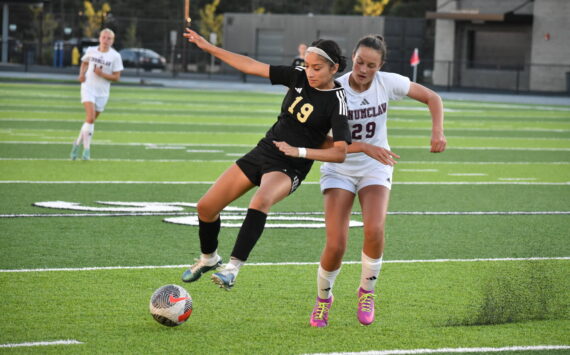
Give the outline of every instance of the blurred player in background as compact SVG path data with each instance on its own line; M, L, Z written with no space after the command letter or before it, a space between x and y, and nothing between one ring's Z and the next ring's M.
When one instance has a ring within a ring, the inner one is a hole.
M81 101L84 105L86 116L85 121L80 131L78 138L74 141L70 156L72 160L76 160L78 157L80 145L83 141L83 147L82 160L90 160L90 145L94 131L94 125L95 121L103 110L108 100L110 92L110 84L119 80L123 66L122 58L118 52L112 48L115 37L114 32L109 29L103 29L100 34L99 39L99 46L95 47L89 47L84 55L81 59L80 71L78 79L81 83Z
M364 239L361 257L362 265L360 283L358 292L357 318L362 325L370 325L374 320L374 291L381 267L384 248L384 231L392 179L393 166L399 156L390 150L387 138L387 115L389 100L398 100L407 96L427 105L432 119L431 152L443 152L446 147L443 125L444 118L441 98L433 91L398 74L379 71L386 59L386 44L381 36L369 35L359 40L352 54L353 66L352 71L337 79L346 90L349 113L348 118L352 136L352 144L347 148L349 153L343 164L324 163L321 168L321 190L324 196L326 227L326 244L323 250L317 274L317 300L309 323L315 327L325 327L328 323L328 313L333 301L332 287L340 269L348 238L350 216L355 196L358 195L362 212Z
M304 43L300 43L298 46L298 54L294 59L292 63L292 65L293 67L300 66L304 67L305 65L304 59L305 55L305 52L307 48L307 45Z
M278 119L254 149L239 159L222 174L199 201L197 207L199 222L200 258L182 274L183 282L192 282L198 280L202 274L221 266L222 258L217 254L218 238L221 224L220 211L257 185L258 189L251 198L245 219L240 229L228 264L211 276L213 281L227 290L232 288L239 271L262 234L270 208L296 190L308 173L314 160L334 162L343 162L350 139L346 114L346 101L342 87L334 79L334 75L346 67L346 59L342 57L340 49L334 41L319 40L313 43L305 55L306 68L287 66L274 66L260 62L248 57L227 51L211 44L193 30L186 29L185 37L201 49L246 74L269 78L272 84L280 84L290 88L283 101ZM322 144L327 140L327 133L332 129L333 138L329 148L321 149Z

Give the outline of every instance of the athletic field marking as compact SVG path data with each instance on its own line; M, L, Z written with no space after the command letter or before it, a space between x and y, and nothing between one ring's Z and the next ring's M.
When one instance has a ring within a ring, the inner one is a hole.
M54 341L50 341L30 342L22 343L4 344L0 344L0 348L5 348L26 347L44 346L61 345L70 345L85 344L82 342L80 342L76 340L58 340Z
M307 355L403 355L447 353L475 353L498 352L527 351L561 350L565 350L570 349L570 345L539 345L535 346L520 346L498 347L488 347L466 348L450 348L428 349L413 349L403 350L399 349L389 350L375 350L360 352L346 352L322 353L304 354Z
M497 180L506 181L527 181L536 180L536 178L500 178Z
M167 125L188 126L194 127L198 124L194 122L169 122L143 121L114 120L108 123L134 124L151 125L158 125L163 126ZM2 118L2 121L31 122L63 122L75 124L77 123L77 119L31 119L9 118ZM234 124L211 122L200 122L199 125L212 126L230 126L241 127L245 126L250 127L263 127L267 128L269 126L266 124L254 124L250 123ZM0 110L1 113L4 110ZM150 116L155 116L154 114Z
M207 159L201 160L191 159L114 159L98 158L97 161L104 162L123 162L146 163L209 163L230 163L235 162L235 160L215 159ZM70 161L70 158L0 158L0 161ZM240 156L245 154L236 154Z
M202 147L244 147L251 148L254 146L251 144L193 144L167 143L142 143L138 142L124 143L102 143L98 141L97 144L106 145L129 146L176 146L195 147L193 146ZM39 141L3 141L5 142L0 142L0 144L59 144L70 145L70 142L61 142Z
M482 173L450 173L447 175L452 176L488 176L488 174Z
M188 264L180 265L156 265L134 266L119 266L97 267L60 268L15 269L0 269L0 273L18 273L41 272L72 271L95 271L118 270L158 269L166 269L187 268ZM465 259L436 259L402 260L384 260L383 263L396 264L423 263L437 263L460 262L493 262L516 261L543 261L570 260L570 257L531 257L527 258L487 258ZM306 266L319 265L319 262L261 262L257 263L247 263L243 265L250 267L260 266ZM360 264L362 261L343 261L343 264Z
M510 151L570 151L570 148L547 148L525 147L470 147L452 146L451 150L487 150ZM176 146L215 147L243 147L252 148L255 143L249 144L191 144L169 143L156 143L153 145L172 146ZM69 141L55 142L57 141L2 141L0 144L59 144L70 145ZM154 144L137 142L129 143L113 143L97 141L97 145L138 146L148 146ZM391 147L395 150L402 149L425 149L429 150L430 146L401 146ZM68 139L66 138L57 138L60 139ZM466 137L470 139L474 137ZM564 141L565 139L559 139Z
M12 214L0 214L0 218L25 218L48 217L119 217L142 216L190 216L195 215L195 212L126 212L104 213L34 213ZM461 215L570 215L570 211L465 211L461 212L455 211L400 211L390 212L389 210L388 215L448 215L452 216ZM270 215L280 216L311 215L323 215L323 212L271 212ZM353 211L351 215L361 215L361 212ZM289 219L295 219L293 217Z
M427 164L431 165L435 164L442 165L570 165L570 162L559 161L557 162L534 162L522 161L518 162L506 161L472 162L468 161L464 162L456 161L433 161L427 160L425 161L398 161L399 166L406 164ZM122 162L167 162L194 163L213 162L217 163L224 162L235 162L235 159L210 159L206 160L202 159L97 159L97 161ZM4 158L0 157L0 161L70 161L70 158ZM437 169L413 169L397 168L398 171L404 171L433 172L437 172ZM179 150L187 149L185 147L171 146L173 147L149 148L145 149ZM246 153L226 153L225 156L242 156Z
M482 131L505 132L518 132L522 131L563 133L570 132L568 129L529 128L520 128L516 127L508 128L486 128L465 126L467 127L456 127L446 128L446 131L451 131L455 130L459 131L463 130L470 131ZM173 122L139 121L117 120L113 120L112 123L128 124L157 125L163 126L167 125L184 126L188 126L195 127L196 122ZM2 121L17 122L47 122L70 123L75 124L77 119L56 119L12 118L3 118ZM210 126L232 126L241 127L245 126L250 127L267 127L267 124L255 124L251 123L235 124L231 124L219 122L200 122L199 125ZM390 118L391 122L411 122L416 123L419 121L414 119L394 118ZM427 127L413 128L419 130L431 131L431 128ZM406 129L404 128L392 128L395 129Z
M186 152L191 153L222 153L225 151L221 150L207 150L191 149L187 149Z
M481 162L483 161L476 162L464 161L466 162L456 161L433 161L428 160L424 161L398 161L398 165L407 164L427 164L431 165L436 164L459 165L538 165L543 165L541 164L550 165L569 165L570 162L534 162L522 161L516 162L508 161L500 162L502 161L497 161Z
M0 184L146 184L169 185L198 185L205 184L210 185L214 183L214 181L43 181L21 180L0 180ZM570 185L570 181L562 182L538 182L516 181L506 181L460 182L441 182L438 181L434 182L394 182L395 185L534 185L557 186L563 186ZM319 182L304 181L302 185L318 185Z

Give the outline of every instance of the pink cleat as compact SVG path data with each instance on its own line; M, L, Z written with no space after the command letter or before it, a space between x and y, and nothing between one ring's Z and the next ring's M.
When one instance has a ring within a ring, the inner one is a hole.
M317 298L315 306L311 315L310 323L312 327L326 327L328 324L328 314L333 302L333 298L332 296L328 299L322 299L318 297Z
M374 308L374 298L375 296L374 291L367 291L359 287L358 294L358 308L357 315L359 322L363 325L369 325L373 322L375 317Z

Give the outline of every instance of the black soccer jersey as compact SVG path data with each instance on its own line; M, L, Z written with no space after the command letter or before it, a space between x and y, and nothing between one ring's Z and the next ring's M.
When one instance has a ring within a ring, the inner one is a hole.
M295 147L318 148L323 144L329 131L332 129L334 141L345 141L350 145L351 137L347 119L347 107L344 89L336 81L334 89L328 90L320 90L310 87L303 67L277 66L271 66L269 75L272 85L281 84L287 86L289 89L282 103L281 111L276 122L268 131L262 141L273 146L273 141L284 141Z
M340 84L335 81L335 88L330 90L318 90L309 86L304 69L300 67L295 68L288 66L270 66L270 79L273 84L282 84L290 88L284 99L278 119L254 149L235 162L255 185L259 185L263 174L273 171L283 171L292 178L292 193L311 169L314 160L287 156L275 146L274 141L284 141L295 147L319 148L324 142L328 133L332 128L333 140L351 142L351 135L348 125L346 100L344 91Z

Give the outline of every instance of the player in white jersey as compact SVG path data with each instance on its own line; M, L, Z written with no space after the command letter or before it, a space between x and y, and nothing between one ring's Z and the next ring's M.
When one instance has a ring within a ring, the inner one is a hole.
M94 130L94 125L95 121L103 110L108 100L110 91L110 84L119 80L123 66L121 55L112 47L115 36L113 31L109 29L105 29L101 31L99 38L99 46L88 48L81 60L80 72L78 79L81 83L81 101L84 105L86 116L85 121L81 129L78 137L73 143L71 154L71 160L77 159L81 142L83 142L83 149L82 160L90 160L90 145Z
M349 153L343 163L324 163L321 167L321 187L324 197L327 240L321 258L317 276L317 301L312 313L310 324L315 327L325 327L328 323L328 313L333 301L332 288L340 269L348 238L350 216L355 196L358 195L362 211L364 238L362 253L362 267L358 299L357 318L362 325L370 325L374 320L374 290L381 267L384 248L384 229L392 180L393 166L399 156L390 150L387 137L387 114L390 100L397 100L407 96L428 105L432 120L431 152L437 153L445 151L446 143L443 128L443 105L440 96L424 86L411 82L408 78L397 74L379 71L386 57L386 47L382 36L369 35L359 40L352 54L353 66L352 71L337 79L345 89L347 96L349 125L352 133L352 143L348 148Z

